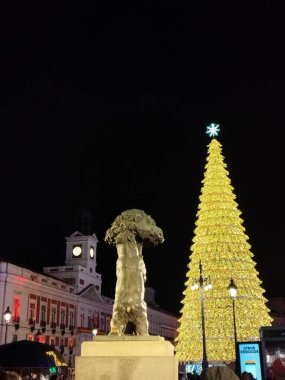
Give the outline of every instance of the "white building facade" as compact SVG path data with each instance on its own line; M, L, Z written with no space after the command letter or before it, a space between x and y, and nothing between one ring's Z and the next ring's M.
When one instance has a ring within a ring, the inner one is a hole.
M95 235L84 235L77 231L66 239L66 258L64 266L52 267L44 267L42 274L18 266L5 261L0 261L0 308L2 316L0 326L0 344L4 344L19 340L30 340L50 344L60 351L70 366L74 366L74 355L80 355L81 342L93 339L94 328L100 334L108 334L110 327L110 322L112 314L113 300L101 294L101 286L102 282L101 275L96 272L96 265L97 239ZM154 298L154 290L146 287L146 300L148 307L149 333L153 335L159 335L173 343L178 325L177 317L160 309L156 304ZM9 323L5 323L3 316L8 306L13 316Z

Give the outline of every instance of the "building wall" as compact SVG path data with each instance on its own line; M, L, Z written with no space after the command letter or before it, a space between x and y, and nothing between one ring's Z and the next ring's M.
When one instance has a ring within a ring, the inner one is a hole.
M3 315L8 305L12 314L12 318L10 322L7 326L2 323L0 331L0 343L5 344L6 326L7 328L7 336L6 343L18 340L25 340L25 339L44 342L49 344L53 344L64 353L66 359L68 359L69 349L76 345L76 338L74 334L76 321L75 319L73 329L70 330L68 320L70 311L74 309L74 316L76 319L77 297L73 292L73 288L67 284L59 280L48 277L6 262L0 262L0 287L4 294L0 299L0 308ZM51 310L53 305L56 309L56 322L54 326L51 323ZM65 318L64 323L60 320L61 311L65 311ZM34 319L31 315L31 304L35 304L34 311ZM45 309L45 316L41 315Z
M74 365L74 355L80 355L80 349L82 341L93 340L92 330L95 326L99 334L108 334L110 327L110 321L112 313L113 300L100 294L95 286L90 285L88 289L76 294L75 287L61 280L23 268L7 262L0 262L0 309L3 316L8 305L12 313L12 318L8 326L2 321L0 328L0 345L5 343L6 326L7 330L6 343L26 339L43 342L54 345L56 349L60 350L69 364ZM178 324L176 317L159 309L157 305L148 308L149 328L149 334L162 336L173 342ZM52 308L56 308L55 325L52 321ZM70 320L70 311L74 311L74 325ZM60 318L65 314L64 324ZM31 317L34 309L34 318Z

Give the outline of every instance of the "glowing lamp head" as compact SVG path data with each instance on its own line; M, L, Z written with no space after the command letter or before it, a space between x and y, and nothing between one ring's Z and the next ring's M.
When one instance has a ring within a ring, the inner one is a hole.
M98 331L97 327L96 329L95 327L92 331L93 336L95 337L97 335Z
M230 295L231 298L234 299L236 298L237 294L237 287L233 280L234 279L231 279L228 288Z
M4 314L4 320L7 325L10 321L12 316L12 313L10 311L9 306L8 306Z
M207 291L211 289L212 289L212 284L207 284L204 286L204 290Z

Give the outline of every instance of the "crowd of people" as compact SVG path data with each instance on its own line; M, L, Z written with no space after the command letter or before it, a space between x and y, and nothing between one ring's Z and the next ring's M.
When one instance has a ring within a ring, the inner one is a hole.
M226 366L214 366L203 370L200 375L194 371L194 373L186 373L188 374L179 373L179 380L257 380L253 377L252 373L244 371L244 372L238 375L230 368ZM29 375L22 376L17 372L8 370L0 369L0 380L42 380L40 374L40 373L31 372ZM69 380L65 375L52 374L49 376L49 380ZM269 368L266 376L266 380L279 380L275 375L273 369Z
M256 380L252 373L244 371L240 374L236 374L232 369L226 366L214 366L203 370L200 375L195 372L193 373L189 373L184 374L179 372L179 380ZM266 380L280 380L275 375L274 371L270 368L269 368L266 375Z
M40 373L32 372L29 374L22 376L17 372L15 371L10 370L0 369L0 380L42 380L47 378L42 376L41 375ZM69 380L66 375L52 374L48 376L49 380Z

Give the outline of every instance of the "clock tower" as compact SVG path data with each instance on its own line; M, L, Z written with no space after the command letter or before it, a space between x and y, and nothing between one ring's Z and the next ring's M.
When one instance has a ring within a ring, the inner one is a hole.
M70 236L66 238L66 256L65 265L81 265L89 269L91 273L96 271L96 266L97 264L96 259L97 245L98 241L96 236L94 233L91 235L84 235L77 231Z
M92 235L86 234L86 235L76 230L70 237L66 237L66 253L65 266L51 267L45 267L44 272L52 275L66 282L75 286L78 292L93 284L99 293L101 293L101 274L96 273L96 268L97 264L96 260L97 252L97 246L98 240L94 232Z

